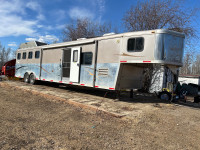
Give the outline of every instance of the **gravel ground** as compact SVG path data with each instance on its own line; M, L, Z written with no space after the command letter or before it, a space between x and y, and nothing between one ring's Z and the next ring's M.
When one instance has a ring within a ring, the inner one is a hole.
M129 103L128 105L134 105L135 109L131 109L125 104L121 107L125 110L132 112L137 111L140 107L145 107L145 110L141 108L140 114L131 117L117 118L104 114L84 110L78 107L49 98L45 98L19 89L8 87L0 87L0 149L11 149L15 150L20 149L60 149L73 150L78 149L82 150L105 149L105 150L112 149L114 150L119 149L169 149L200 149L200 126L200 113L199 108L185 106L173 105L165 103L155 103L151 104L142 102L142 105L138 102ZM85 96L87 93L81 93ZM122 103L128 103L125 101Z

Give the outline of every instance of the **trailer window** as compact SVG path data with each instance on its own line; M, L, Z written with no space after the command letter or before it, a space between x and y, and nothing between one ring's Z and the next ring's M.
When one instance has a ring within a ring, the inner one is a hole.
M128 39L128 41L127 50L131 52L140 51L142 51L144 48L144 38L142 37L138 37L140 38L134 38Z
M40 51L36 51L35 53L35 57L36 59L40 58Z
M93 53L91 52L85 52L81 53L81 64L84 65L91 65L92 63Z
M77 62L78 60L78 50L74 50L73 53L73 62Z
M10 66L6 66L6 67L7 72L10 68Z
M26 52L23 52L22 59L26 59Z
M20 60L21 58L21 53L18 53L17 55L17 59Z
M28 55L28 59L32 59L32 56L33 52L29 52Z

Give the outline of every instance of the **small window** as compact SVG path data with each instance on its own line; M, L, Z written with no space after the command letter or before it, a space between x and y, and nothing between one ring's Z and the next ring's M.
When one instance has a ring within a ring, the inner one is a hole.
M92 60L93 56L92 52L83 52L85 53L81 53L81 64L84 65L91 65L92 64Z
M36 59L40 58L40 51L36 51L35 53L35 57Z
M21 53L18 53L17 55L17 59L20 60L21 58Z
M29 52L28 55L28 59L32 59L32 56L33 52Z
M144 38L142 37L138 38L134 38L128 39L128 43L127 50L131 52L138 51L142 51L144 48Z
M23 52L23 54L22 59L26 59L26 52Z
M77 62L78 60L78 50L74 50L73 53L73 62Z
M12 69L11 68L11 66L6 66L6 70Z

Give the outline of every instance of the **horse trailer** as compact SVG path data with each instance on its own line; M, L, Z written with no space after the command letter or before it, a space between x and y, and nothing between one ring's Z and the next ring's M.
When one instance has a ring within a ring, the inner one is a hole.
M184 44L184 34L169 30L163 29L156 30L142 31L117 34L106 34L101 37L87 39L83 38L75 41L66 42L47 45L43 44L35 45L27 43L20 46L16 53L16 70L15 77L24 78L25 82L33 83L37 80L77 85L111 90L132 89L139 89L143 88L146 82L147 78L150 79L149 90L150 92L159 91L171 84L176 84L178 77L179 69L182 65L183 50ZM146 71L150 68L154 69L151 71ZM148 75L147 72L151 72Z

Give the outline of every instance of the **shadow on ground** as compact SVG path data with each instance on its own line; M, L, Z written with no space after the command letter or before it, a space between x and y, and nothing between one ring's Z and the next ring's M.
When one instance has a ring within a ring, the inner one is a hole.
M49 86L55 88L63 89L67 90L71 92L87 94L102 97L112 99L117 99L121 101L132 103L169 103L168 101L164 101L158 98L157 97L155 94L144 93L138 92L134 92L133 94L133 98L130 98L130 92L128 91L122 91L121 90L119 98L116 91L112 91L103 89L99 89L95 88L84 87L72 85L58 84L59 83L43 82L41 81L37 83L38 85Z
M120 92L120 96L116 95L119 94L115 91L113 91L102 89L85 87L72 85L69 85L57 83L47 82L39 81L38 80L37 85L41 85L47 87L52 87L54 88L67 90L71 92L72 93L80 93L97 96L104 98L114 99L118 99L117 100L129 103L152 103L156 104L160 103L167 104L171 103L171 102L159 99L156 95L157 94L153 94L138 92L134 92L133 94L133 98L130 98L130 92L126 91L122 91ZM186 102L180 101L174 102L174 104L176 104L193 108L200 108L200 104L198 103L193 103L193 97L189 97L189 98Z

